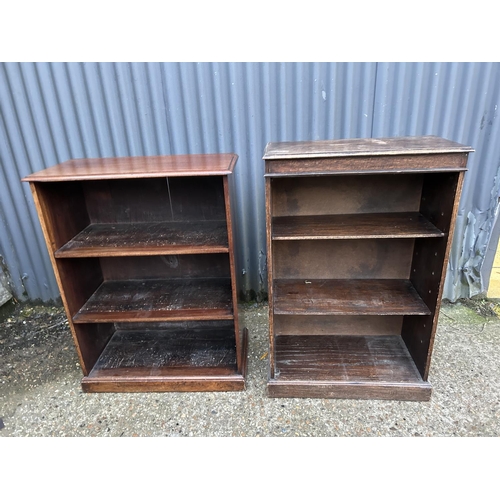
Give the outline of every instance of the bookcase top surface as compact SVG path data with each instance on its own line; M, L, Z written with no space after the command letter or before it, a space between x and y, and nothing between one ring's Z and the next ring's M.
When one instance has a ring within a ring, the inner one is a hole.
M229 153L222 154L204 154L157 156L148 156L101 158L75 159L70 160L29 175L22 179L23 181L36 182L46 182L92 180L167 177L184 176L214 176L231 174L238 158L237 154Z
M386 155L405 155L443 153L463 153L474 152L473 148L436 136L415 136L409 137L375 138L307 141L291 142L271 142L266 145L263 160L269 160L312 158Z

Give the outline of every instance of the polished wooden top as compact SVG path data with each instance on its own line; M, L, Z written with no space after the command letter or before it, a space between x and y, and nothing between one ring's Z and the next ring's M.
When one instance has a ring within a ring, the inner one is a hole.
M473 148L436 136L417 136L413 137L374 138L289 142L271 142L266 145L263 160L310 158L356 156L425 154L440 153L465 153L474 151Z
M31 182L44 182L113 179L189 176L200 176L227 175L232 173L238 157L235 153L225 154L205 154L157 156L76 159L70 160L29 175L21 180Z

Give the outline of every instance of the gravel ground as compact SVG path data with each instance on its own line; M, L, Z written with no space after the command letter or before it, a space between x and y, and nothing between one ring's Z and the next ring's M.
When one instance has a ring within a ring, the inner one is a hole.
M80 388L81 371L63 310L58 307L19 305L0 308L0 393L0 437L17 436L289 436L500 436L500 366L497 353L500 349L500 320L495 313L498 308L493 302L482 300L443 305L435 345L430 380L433 385L433 394L430 402L375 401L320 399L271 399L266 397L268 312L266 305L243 306L241 313L243 322L249 329L249 358L247 388L245 392L217 393L84 394Z

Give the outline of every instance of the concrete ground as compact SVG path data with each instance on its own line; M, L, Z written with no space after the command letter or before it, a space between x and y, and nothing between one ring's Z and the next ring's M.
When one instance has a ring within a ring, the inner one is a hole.
M319 399L271 399L266 397L268 314L265 304L242 307L242 318L250 333L247 388L244 392L214 393L84 394L80 386L81 373L66 319L62 308L24 305L4 306L0 312L0 437L15 436L500 436L500 430L500 320L496 314L497 307L493 301L482 300L442 305L429 381L433 384L433 395L429 402L416 402Z

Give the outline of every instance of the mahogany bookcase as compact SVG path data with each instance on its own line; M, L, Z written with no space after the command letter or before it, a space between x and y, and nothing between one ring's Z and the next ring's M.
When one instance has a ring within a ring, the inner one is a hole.
M267 394L272 397L302 397L428 400L432 394L428 377L445 275L466 164L471 148L442 138L427 136L419 137L278 143L268 143L264 155L265 165L270 337L270 371Z
M223 391L244 390L247 352L247 330L239 331L236 277L235 273L232 205L234 194L232 175L237 159L236 154L213 154L70 160L31 175L22 180L29 182L84 376L81 387L88 392Z

